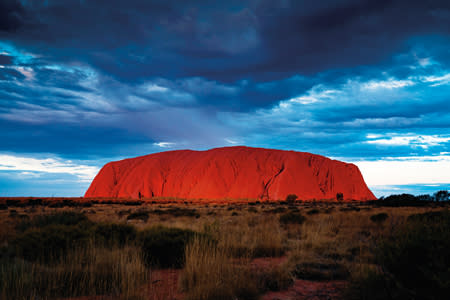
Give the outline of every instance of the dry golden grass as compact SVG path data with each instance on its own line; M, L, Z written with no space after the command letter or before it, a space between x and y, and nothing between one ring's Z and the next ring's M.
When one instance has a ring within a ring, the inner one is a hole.
M202 238L195 238L186 248L186 264L180 279L180 286L182 290L186 292L186 299L208 300L211 299L252 299L256 298L258 291L255 283L250 280L250 270L248 266L248 259L242 259L238 262L233 260L229 249L223 247L219 247L216 243L210 240Z
M84 212L92 222L128 223L141 230L157 225L189 229L206 234L214 239L195 238L186 248L186 262L178 284L187 299L245 299L251 299L268 290L284 288L292 282L292 278L315 280L351 279L365 276L368 270L376 270L373 249L380 237L387 236L403 223L409 215L443 208L419 207L380 207L352 204L304 204L286 205L262 203L258 205L233 204L229 205L201 204L158 204L136 206L95 204L91 207L66 208L34 207L18 207L0 210L0 247L5 246L16 235L15 226L26 215L31 218L37 215L69 210ZM55 266L50 267L17 260L12 270L8 264L1 265L3 273L8 272L9 278L1 298L9 299L5 291L29 291L34 295L50 295L55 288L50 282L67 282L71 294L100 294L104 291L126 297L143 297L139 292L146 291L145 299L173 299L177 293L176 288L164 280L152 279L140 261L139 251L128 248L110 250L95 248L88 253L76 252ZM288 211L297 211L307 218L303 224L280 224L279 216ZM253 257L265 257L269 260L280 256L286 257L281 264L263 270L252 264ZM201 217L153 213L154 210L168 210L176 207L194 210ZM150 214L148 220L127 220L127 216L137 211L146 211ZM378 223L370 220L371 215L387 212L387 220ZM97 270L108 268L114 287L102 280L106 275ZM154 281L161 285L168 284L162 288L155 288ZM318 213L308 214L312 209L317 209ZM84 262L80 268L79 261ZM11 215L12 209L17 212ZM83 278L80 273L87 274Z
M142 287L148 280L149 271L144 266L139 250L134 247L127 247L120 249L109 249L90 246L83 249L74 250L59 262L51 265L27 262L21 259L16 259L0 265L0 277L2 281L0 285L0 294L2 299L52 299L50 298L96 295L112 295L126 299L133 297L140 299L145 291Z

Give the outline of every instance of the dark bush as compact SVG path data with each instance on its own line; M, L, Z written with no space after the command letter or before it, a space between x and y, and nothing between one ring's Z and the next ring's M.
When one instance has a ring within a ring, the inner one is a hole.
M444 223L448 221L449 213L448 211L431 211L426 213L414 214L408 216L407 220L410 222L428 223L432 223L432 224L444 222Z
M427 213L410 217L406 225L397 232L391 239L387 239L383 244L378 255L380 262L385 268L408 292L408 294L416 295L416 299L445 299L450 293L450 222L450 213L446 211L444 212Z
M291 203L295 202L298 198L299 197L295 194L290 194L286 196L286 201L287 203Z
M335 263L330 264L314 263L304 263L296 265L293 274L297 279L312 280L335 280L344 279L348 278L349 274L348 270L342 265Z
M124 205L129 206L139 206L143 204L143 202L141 201L127 201L123 203Z
M307 214L310 215L319 214L320 210L319 212L319 209L312 209L308 211Z
M377 223L382 223L388 218L388 214L383 212L384 213L380 213L372 215L370 218L371 221Z
M284 207L279 207L269 210L264 211L264 212L269 213L282 213L286 211L286 208Z
M433 194L435 201L440 202L445 201L449 201L450 199L450 195L449 191L445 190L441 190Z
M75 247L83 246L88 242L90 234L89 230L78 226L56 225L49 225L43 228L32 228L21 234L16 238L12 242L16 255L30 261L36 261L38 260L47 263L57 260L62 256L66 254L68 249L72 249Z
M130 242L134 241L136 238L137 232L134 226L124 224L106 223L102 223L95 225L94 229L95 239L96 243L109 247L117 246L121 247Z
M303 215L297 212L288 212L282 215L281 214L279 221L283 224L302 224L307 219Z
M345 207L342 207L338 210L343 211L355 211L359 212L360 210L360 208L352 205L349 205Z
M142 248L144 259L148 266L169 267L173 267L180 268L184 263L184 250L187 243L195 234L195 232L190 230L157 226L143 231L138 234L138 239L139 243Z
M146 211L136 211L138 212L134 212L129 215L128 214L127 220L141 220L145 222L149 219L149 213Z
M254 207L249 207L248 210L248 212L256 213L259 211Z
M381 198L372 202L368 202L379 206L396 207L411 206L416 207L427 206L433 203L434 198L428 195L422 195L416 196L409 194L399 194L397 195L391 195L385 198Z
M200 217L200 214L195 210L197 209L180 208L174 207L176 208L170 208L165 210L157 209L151 211L151 213L159 215L170 215L176 217L180 217L184 216L191 217L196 217L196 218Z
M6 201L6 205L9 207L19 207L24 206L20 201L20 200L13 199L9 199L7 200Z
M39 215L35 217L31 220L22 222L18 224L17 229L21 231L24 231L29 228L34 227L43 227L51 225L66 225L64 226L77 225L83 223L87 226L93 225L83 213L69 211L65 211L48 215Z
M358 284L359 294L366 295L363 299L447 299L450 292L450 214L447 210L439 212L430 212L410 216L405 224L397 229L391 236L383 238L375 252L377 263L381 266L380 271L360 280Z
M39 198L32 198L28 199L28 205L34 206L37 205L43 205L43 199Z
M33 217L32 226L41 227L51 225L76 225L82 222L88 221L88 219L84 213L69 211L55 213L54 214L37 216L34 219Z

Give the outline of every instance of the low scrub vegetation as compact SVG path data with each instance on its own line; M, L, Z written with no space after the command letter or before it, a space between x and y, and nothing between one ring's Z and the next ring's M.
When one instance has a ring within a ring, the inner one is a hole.
M285 224L303 224L307 218L298 212L295 212L291 211L280 216L280 223Z
M414 214L408 217L407 221L388 235L382 237L375 250L374 248L377 267L369 268L364 271L362 275L354 280L354 290L358 296L365 299L447 299L450 292L450 251L450 211L435 211L421 214Z
M180 268L184 263L184 251L186 244L194 237L195 232L190 230L175 228L169 228L158 226L144 230L139 233L138 240L142 248L145 262L150 266L152 265L160 267L171 267Z
M370 217L370 220L373 222L377 223L381 223L387 220L388 218L388 214L386 213L377 213L379 214L375 214Z
M2 260L0 266L0 299L42 299L94 295L110 295L121 296L126 298L139 297L141 292L141 286L146 283L148 276L148 271L145 267L141 258L138 248L128 247L119 250L90 246L85 248L75 248L63 259L53 261L51 265L40 263L33 263L22 259Z
M16 202L0 211L0 299L54 299L98 296L108 299L259 299L271 291L297 290L299 282L308 285L307 281L328 283L343 282L342 288L348 287L340 299L447 299L449 292L449 214L444 201L430 201L426 207L409 205L393 206L352 202L330 204L318 202L285 201L276 203L254 202L248 204L178 204L142 203L140 207L129 207L112 202L108 205L92 202L92 207L50 207L33 198L24 206ZM314 295L304 294L305 299L327 294L327 290L320 290ZM294 282L296 288L289 288Z

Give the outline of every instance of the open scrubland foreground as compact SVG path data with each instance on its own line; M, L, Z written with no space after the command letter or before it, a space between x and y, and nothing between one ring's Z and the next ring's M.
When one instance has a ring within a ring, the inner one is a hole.
M7 299L290 299L448 299L450 291L450 213L446 205L430 205L422 207L385 207L375 204L345 203L274 203L256 202L244 204L217 205L211 204L172 204L150 203L113 204L53 205L49 206L34 202L29 205L21 205L12 202L0 206L0 299Z

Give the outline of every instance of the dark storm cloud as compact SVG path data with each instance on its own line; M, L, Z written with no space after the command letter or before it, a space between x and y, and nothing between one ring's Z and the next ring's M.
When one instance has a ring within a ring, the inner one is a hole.
M7 0L0 3L0 152L18 157L27 156L89 161L90 165L98 167L109 160L166 150L183 148L200 149L241 144L252 146L304 151L356 160L417 155L441 155L450 152L450 112L447 107L450 90L450 1L358 1L354 0L298 1L291 0L201 1L76 0L18 1ZM24 175L17 172L11 182Z
M0 54L0 65L8 65L12 64L13 60L11 56L7 55L4 55Z
M142 154L132 147L132 145L150 143L152 141L141 135L133 134L124 129L88 125L59 123L45 124L25 123L12 120L0 120L0 138L2 141L0 148L0 152L33 153L56 153L65 157L72 158L96 158L101 157L107 147L109 157L113 156L130 155L123 149L127 149L132 153Z
M14 32L23 25L24 20L23 19L24 9L20 2L15 0L2 0L0 3L0 31Z
M412 36L430 33L448 34L450 26L449 10L450 3L445 1L246 1L227 2L197 1L131 1L49 1L23 5L15 4L12 10L25 10L28 18L11 38L25 45L33 45L35 51L50 50L46 54L65 60L76 57L120 79L129 81L154 76L169 78L199 76L221 81L233 82L240 79L269 80L282 79L294 74L310 74L332 68L347 67L378 62L405 46L404 42Z
M13 69L1 69L0 72L0 80L5 80L20 79L24 79L25 77L23 74ZM0 91L1 94L3 92L1 91Z

